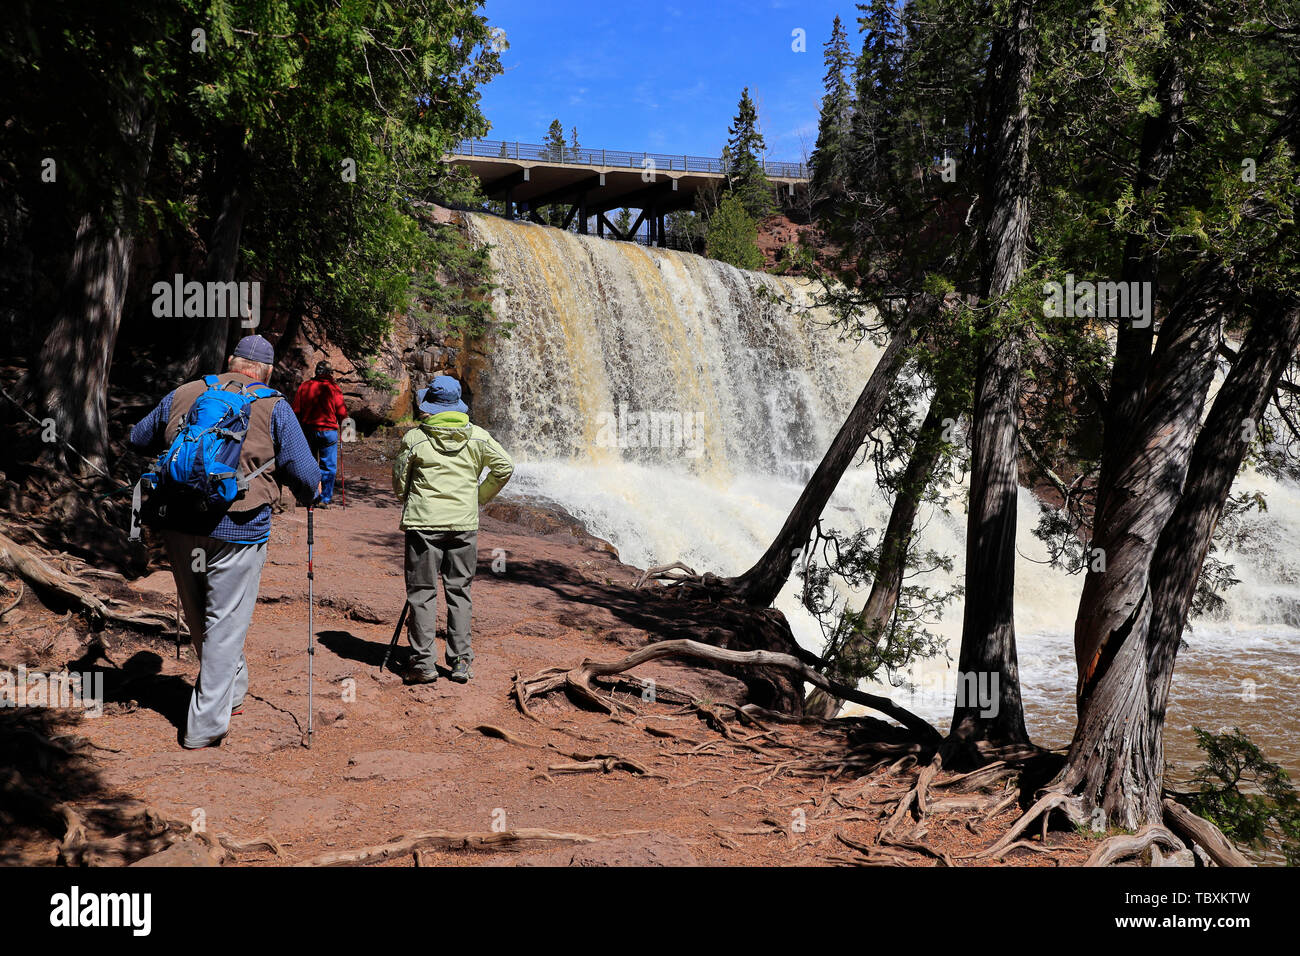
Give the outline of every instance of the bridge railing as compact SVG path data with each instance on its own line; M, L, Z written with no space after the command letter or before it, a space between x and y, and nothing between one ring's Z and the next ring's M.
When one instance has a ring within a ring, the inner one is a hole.
M467 139L461 141L451 153L455 156L493 158L562 164L592 165L645 170L651 161L656 169L670 171L726 173L726 165L722 159L676 154L581 148L576 151L567 147L563 151L544 145L501 140ZM770 176L805 179L809 177L809 167L806 163L762 161L764 172Z

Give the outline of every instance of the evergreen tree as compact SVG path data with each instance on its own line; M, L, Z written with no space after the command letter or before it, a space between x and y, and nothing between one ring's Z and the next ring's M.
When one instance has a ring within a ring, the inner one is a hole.
M552 162L561 163L565 161L567 149L562 126L558 118L552 120L543 144L543 157Z
M853 101L847 75L851 56L847 36L840 18L836 16L833 22L830 40L826 43L824 58L827 70L824 82L825 94L822 101L817 140L811 159L812 172L811 187L814 193L814 210L829 201L837 201L845 193Z
M569 147L569 162L576 163L580 161L581 151L576 126L572 126L570 133L571 137Z
M763 256L757 245L757 224L750 216L739 196L733 192L726 194L708 224L706 243L706 254L711 258L745 269L759 269L763 264Z
M552 120L543 144L543 158L557 163L569 162L569 148L566 143L562 125L558 119ZM563 226L568 210L564 205L548 204L536 210L545 223L558 228ZM576 145L576 127L574 131Z
M58 156L59 189L13 176L36 217L0 224L0 263L13 261L13 245L39 249L15 279L20 289L62 289L63 301L32 302L33 325L43 338L33 344L32 400L82 452L98 464L108 456L107 379L121 325L146 297L128 294L136 238L154 233L196 265L195 279L274 281L275 296L294 323L304 315L318 315L336 340L360 353L376 345L394 313L404 309L433 260L436 241L412 213L411 198L440 195L452 177L442 158L460 139L486 133L477 87L501 69L478 4L322 5L270 0L144 4L128 18L86 0L28 6L0 25L0 90L5 90L6 150L19 168L37 168L40 156ZM242 334L238 319L219 318L158 331L158 336L193 336L186 353L225 356L228 339ZM424 69L412 71L400 57L365 55L376 37ZM206 54L196 57L190 46L190 30L207 24Z
M862 49L854 65L853 78L854 105L848 136L850 144L846 175L853 190L861 196L874 198L885 188L894 170L891 148L902 105L898 101L898 81L900 70L900 36L888 0L873 0L870 5L858 5L863 14L858 21L863 37ZM907 165L926 158L908 156Z
M705 237L706 229L705 220L693 210L678 210L668 214L666 218L666 243L669 247L692 252L702 251L702 243Z
M619 234L631 238L629 234L634 220L631 211L628 207L622 207L614 218L613 223Z
M729 137L724 156L728 177L729 188L737 195L750 218L758 222L771 214L773 208L772 187L765 174L762 164L762 157L766 149L763 137L758 128L757 111L746 86L742 93L736 117L728 131Z

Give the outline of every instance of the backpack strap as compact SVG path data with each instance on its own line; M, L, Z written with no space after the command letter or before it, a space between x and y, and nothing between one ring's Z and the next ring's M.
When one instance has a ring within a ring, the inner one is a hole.
M131 520L128 541L139 541L141 537L141 525L140 521L143 504L142 491L146 479L143 475L136 483L133 489L131 509Z
M251 383L243 387L244 391L253 397L253 401L270 398L272 399L285 397L279 392L259 383ZM246 490L251 481L276 464L276 458L272 457L246 476L237 477L237 485L242 491Z
M243 390L254 397L256 399L274 397L282 397L281 393L261 383L255 382L250 382L242 386Z
M247 490L250 482L276 463L276 459L273 456L248 475L236 477L236 484L241 494Z

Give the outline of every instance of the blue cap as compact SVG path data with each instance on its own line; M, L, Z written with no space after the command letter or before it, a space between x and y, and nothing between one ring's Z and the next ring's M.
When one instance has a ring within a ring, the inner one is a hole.
M233 356L267 365L274 365L275 359L274 349L270 342L260 335L254 334L243 337L236 346Z
M468 407L461 399L461 384L451 376L441 375L434 378L432 382L424 391L418 406L420 411L429 415L435 415L444 412L457 412L468 413Z

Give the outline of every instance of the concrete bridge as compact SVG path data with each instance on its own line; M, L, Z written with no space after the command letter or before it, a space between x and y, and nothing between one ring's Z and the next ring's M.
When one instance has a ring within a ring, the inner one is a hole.
M545 146L511 141L474 139L460 142L447 161L468 167L480 180L485 196L504 202L507 217L524 216L541 223L539 208L550 205L569 205L565 228L577 217L578 232L587 233L589 219L595 220L597 234L629 240L647 223L649 243L663 245L666 213L691 208L700 189L726 184L726 170L722 159L673 154L596 149L560 150ZM810 171L805 163L763 162L764 171L778 191L792 197L807 186ZM609 211L625 207L641 211L627 235L620 232L608 218Z

